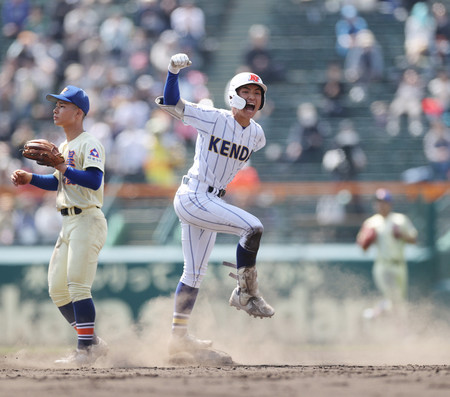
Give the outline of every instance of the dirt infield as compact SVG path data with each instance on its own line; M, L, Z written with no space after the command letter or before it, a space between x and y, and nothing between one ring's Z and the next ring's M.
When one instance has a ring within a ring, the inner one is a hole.
M416 397L437 397L450 395L450 326L434 320L416 307L407 327L391 320L371 323L361 329L349 320L337 328L331 327L329 322L316 323L313 329L315 336L328 335L324 330L335 337L331 340L308 340L304 336L310 323L299 321L288 313L295 300L286 305L278 304L279 311L272 321L257 320L233 311L229 314L223 304L201 306L192 322L193 334L202 338L214 336L214 347L230 354L236 364L224 366L175 366L168 363L167 346L172 302L169 298L153 302L148 317L154 322L142 323L140 327L113 327L118 323L116 315L111 317L115 321L108 327L100 325L99 333L109 344L109 354L98 361L93 368L76 369L55 367L54 360L70 352L76 339L73 334L65 344L56 341L57 333L50 329L55 337L55 343L18 344L0 347L0 397L73 397L85 396L93 397L176 396L217 397L221 396L272 397L300 396L305 397L339 396L352 397ZM328 311L325 319L332 318L333 313ZM104 310L101 313L104 319L109 314Z
M285 366L256 365L250 366L205 367L159 367L72 369L17 369L9 368L0 370L0 395L17 397L34 396L63 396L68 397L86 395L94 397L132 396L196 396L201 397L242 395L263 397L284 396L337 396L354 397L369 396L400 396L417 397L430 396L437 397L450 395L450 366L428 365L368 366L337 365Z
M117 345L108 356L99 360L93 368L56 368L52 361L61 356L61 351L48 352L45 348L3 352L0 357L0 397L50 396L67 397L86 395L93 397L176 396L191 396L204 397L227 396L269 397L310 396L340 396L351 397L380 396L437 397L450 395L450 366L448 362L448 346L439 344L441 348L433 344L408 344L407 346L374 344L369 346L314 347L310 346L296 347L291 358L285 356L286 362L292 361L294 356L303 364L233 364L225 366L174 366L167 363L163 353L153 347L152 353L139 346L148 360L138 360L136 354L132 354L135 360L125 359L133 350L133 346L120 350ZM242 363L246 358L236 353Z

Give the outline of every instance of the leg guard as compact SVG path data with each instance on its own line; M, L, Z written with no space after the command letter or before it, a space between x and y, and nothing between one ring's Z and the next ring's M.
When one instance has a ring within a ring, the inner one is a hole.
M238 285L232 292L229 302L230 305L235 307L239 310L244 310L251 316L263 318L264 317L272 317L275 312L271 306L265 302L260 293L258 287L256 266L238 269L237 280Z

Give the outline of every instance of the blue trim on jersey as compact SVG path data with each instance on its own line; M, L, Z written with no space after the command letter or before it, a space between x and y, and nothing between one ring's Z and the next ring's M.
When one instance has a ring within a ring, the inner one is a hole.
M81 186L94 190L98 190L100 187L102 182L103 172L99 168L93 167L89 167L84 171L75 169L71 167L67 167L67 169L64 174L70 181Z
M166 82L164 88L163 100L165 105L176 105L180 99L180 94L178 80L178 74L174 74L168 71Z
M58 179L52 174L44 175L32 174L32 178L30 182L30 184L42 189L50 191L56 191L58 187Z

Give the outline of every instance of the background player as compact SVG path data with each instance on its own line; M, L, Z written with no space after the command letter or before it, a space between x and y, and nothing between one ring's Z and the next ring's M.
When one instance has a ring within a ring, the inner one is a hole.
M377 189L375 196L375 206L377 213L364 221L357 236L357 243L366 251L371 244L376 244L377 251L376 258L372 271L375 284L384 299L373 309L366 309L363 315L367 318L371 318L392 310L400 311L407 297L408 271L404 253L405 243L416 244L418 232L406 215L392 211L392 195L387 189Z
M64 163L56 166L53 174L43 175L33 174L23 170L15 170L10 177L14 185L24 185L29 183L42 189L57 191L56 206L63 218L62 227L51 258L48 271L49 293L52 300L66 319L75 329L78 335L78 344L76 352L56 363L82 365L91 364L100 356L106 353L106 343L94 334L95 310L91 290L96 271L99 253L105 243L107 232L107 222L101 209L103 202L105 154L103 146L96 138L84 131L83 120L89 110L89 98L83 90L74 86L68 86L58 95L47 94L46 99L56 103L53 113L54 124L63 128L67 139L58 148L65 159Z
M253 152L262 148L266 142L263 130L252 118L263 108L267 89L258 75L250 73L242 73L237 75L230 81L229 90L230 111L196 105L185 101L179 97L178 72L192 63L186 54L175 54L171 59L163 97L156 98L156 102L173 116L196 128L198 132L193 166L184 177L174 199L174 208L181 222L182 232L182 246L184 258L184 270L176 290L171 339L168 352L172 354L185 351L193 351L211 346L212 342L195 339L187 333L188 321L196 300L218 232L234 234L240 237L236 252L238 285L233 291L229 301L230 305L243 310L255 317L270 317L274 315L274 309L266 303L259 293L255 263L264 227L257 218L245 211L222 200L227 185L247 162Z

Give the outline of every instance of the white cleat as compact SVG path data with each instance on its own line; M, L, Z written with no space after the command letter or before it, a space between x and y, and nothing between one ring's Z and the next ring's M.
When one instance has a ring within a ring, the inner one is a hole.
M275 310L260 296L255 297L242 292L240 287L236 287L233 291L229 300L230 306L234 306L239 310L243 310L253 317L258 318L270 318L275 314Z
M204 340L198 339L188 334L182 335L184 336L179 336L172 334L169 343L169 354L172 355L180 353L190 353L209 348L213 345L211 340Z
M74 366L81 367L93 365L96 361L99 358L106 355L108 351L108 348L106 342L100 338L97 337L98 343L94 344L86 349L78 349L66 357L56 360L54 364L65 366Z

